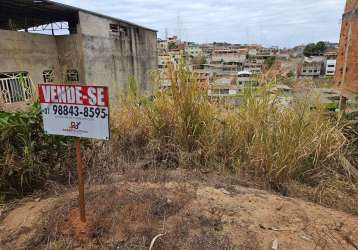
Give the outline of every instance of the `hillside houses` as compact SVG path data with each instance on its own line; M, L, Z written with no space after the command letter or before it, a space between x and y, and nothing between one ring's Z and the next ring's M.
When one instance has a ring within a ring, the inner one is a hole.
M267 79L271 67L277 59L280 62L275 66L279 72L284 71L285 76L297 77L299 79L320 79L326 76L333 78L336 72L336 66L337 48L334 46L329 46L321 56L303 57L304 46L298 46L292 49L273 47L268 48L255 44L244 44L212 43L200 44L192 42L181 41L178 37L174 36L164 40L158 39L158 68L163 71L168 63L177 65L181 59L185 60L190 69L197 74L200 83L208 85L214 95L221 96L227 93L231 95L237 90L250 83L250 86L257 85L259 80L257 79ZM222 91L218 93L219 89L226 89ZM283 64L285 68L279 69Z

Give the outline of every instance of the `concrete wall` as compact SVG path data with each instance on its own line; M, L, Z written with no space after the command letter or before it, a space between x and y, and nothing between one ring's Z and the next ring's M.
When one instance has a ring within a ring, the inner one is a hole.
M156 32L117 21L112 19L99 17L88 13L79 12L80 24L80 29L82 34L83 56L85 76L85 82L110 86L112 97L117 95L117 93L122 92L127 88L128 76L133 75L138 82L140 88L143 93L151 91L149 72L158 68L157 47L156 41L157 39ZM118 24L127 28L127 34L116 38L111 35L110 28L110 24Z
M60 70L57 73L58 77L58 81L66 83L66 74L67 70L71 70L73 69L78 70L80 83L86 83L83 58L82 40L82 36L78 34L74 34L69 36L56 36L56 41L58 57L59 62L60 66Z
M55 82L66 83L66 70L73 69L78 70L81 83L106 85L111 87L110 93L114 96L126 89L129 75L133 75L138 82L142 93L151 92L149 72L158 68L156 32L110 19L97 16L79 11L80 24L77 28L78 34L63 36L54 36L12 31L0 30L0 72L13 72L24 71L29 72L30 76L34 83L43 83L43 71L52 69L55 73ZM127 35L119 38L111 36L109 25L116 23L127 28Z
M353 10L353 8L357 7L358 1L356 0L348 0L346 1L345 12L349 12L349 11Z
M66 74L67 69L77 69L79 72L81 82L84 82L83 62L81 52L81 43L79 35L61 36L54 36L12 31L0 30L0 72L15 72L24 71L28 72L34 84L43 83L43 71L48 70L53 70L55 73L55 82L66 82Z
M42 75L43 71L53 69L56 71L60 70L55 37L46 35L34 34L22 32L0 30L0 72L12 72L25 71L29 73L34 83L42 83L43 79Z

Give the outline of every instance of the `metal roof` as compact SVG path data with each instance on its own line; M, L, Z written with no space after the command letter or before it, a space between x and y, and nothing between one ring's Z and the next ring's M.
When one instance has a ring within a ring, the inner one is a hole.
M41 25L50 23L67 21L70 22L77 22L78 18L78 13L79 11L124 23L156 32L158 31L145 27L120 19L108 16L90 11L75 7L63 4L48 0L0 0L0 29L22 29ZM11 19L12 24L8 21Z

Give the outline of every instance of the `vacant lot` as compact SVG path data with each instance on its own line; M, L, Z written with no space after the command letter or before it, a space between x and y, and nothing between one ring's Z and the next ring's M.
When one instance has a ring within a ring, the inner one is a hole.
M63 195L44 197L40 200L36 197L22 201L4 217L0 225L0 249L148 249L153 242L153 249L272 249L277 243L280 249L358 249L358 218L351 215L321 207L301 200L282 197L263 191L244 187L228 180L224 182L219 178L205 176L201 174L195 175L182 170L150 170L134 169L122 175L113 176L113 185L87 187L87 209L88 221L85 225L78 220L76 192L68 192Z

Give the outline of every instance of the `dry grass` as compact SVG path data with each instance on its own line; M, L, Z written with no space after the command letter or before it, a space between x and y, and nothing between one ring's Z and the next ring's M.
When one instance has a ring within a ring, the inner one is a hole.
M283 107L276 96L269 92L270 84L264 84L258 89L247 89L240 94L240 106L235 107L224 102L212 102L207 95L207 86L200 85L196 75L189 70L185 63L181 63L177 68L169 65L166 71L166 77L171 81L171 88L164 90L157 90L151 98L139 96L134 86L130 87L127 96L123 96L118 103L114 105L115 111L112 116L113 135L115 139L110 144L109 148L121 149L120 154L125 161L138 163L145 168L158 167L172 168L180 166L189 169L199 169L205 173L209 171L257 180L260 186L272 189L286 195L292 195L292 190L301 190L298 196L306 196L308 200L356 214L358 210L355 204L347 202L340 206L341 197L357 197L357 177L349 173L340 159L344 155L354 166L354 142L343 128L346 122L327 115L321 104L316 104L317 109L311 109L309 104L304 101L295 103L289 107ZM111 152L110 157L106 160L118 158L119 154ZM297 189L297 183L303 187Z
M210 102L207 96L207 87L199 84L196 75L190 71L185 64L181 62L177 69L169 65L166 74L171 83L171 87L164 91L159 91L150 99L133 94L122 98L112 119L115 134L134 145L146 146L164 151L170 144L179 160L179 165L190 168L195 167L233 173L245 172L263 179L277 188L293 180L313 185L334 177L345 178L344 169L340 164L338 160L340 154L344 154L348 141L342 131L341 123L327 116L322 108L311 110L307 103L296 103L290 107L284 108L280 105L277 96L271 95L265 86L259 89L248 89L242 94L239 107Z
M277 97L269 93L270 85L264 85L257 89L247 89L240 94L240 106L235 107L223 102L212 102L207 95L207 86L200 85L197 77L182 61L177 68L169 65L166 74L171 83L171 87L164 91L156 90L153 96L149 97L140 96L134 79L130 77L128 93L120 97L118 103L112 103L111 116L112 140L108 142L89 142L85 147L84 158L89 182L108 183L113 172L126 172L132 165L141 165L144 169L161 167L172 168L181 167L200 171L204 173L210 171L224 175L229 174L236 177L249 176L250 180L255 180L276 191L287 194L290 183L298 183L314 189L311 193L327 191L332 200L347 196L356 197L358 193L357 188L358 178L348 171L340 159L344 156L355 166L357 147L352 144L357 142L355 132L348 136L341 121L327 116L322 108L312 109L306 102L298 102L289 107L282 107ZM323 203L329 206L342 208L333 202L323 199L314 194L312 200ZM346 204L344 210L358 214L358 208L353 204Z

